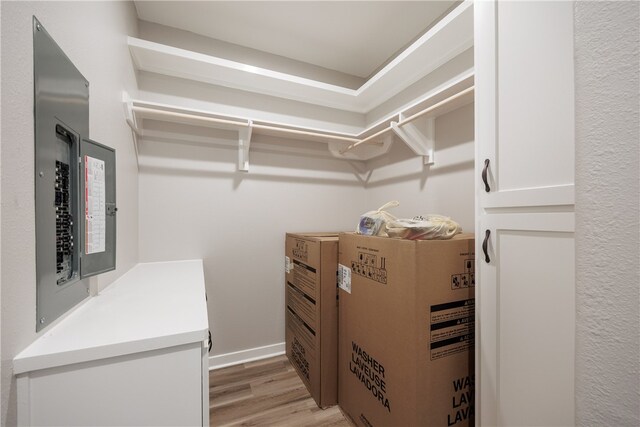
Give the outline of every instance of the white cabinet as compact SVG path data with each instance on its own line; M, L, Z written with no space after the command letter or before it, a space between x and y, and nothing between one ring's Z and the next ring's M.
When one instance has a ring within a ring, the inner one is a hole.
M202 260L138 264L99 295L93 297L41 336L14 359L14 370L18 377L18 425L116 426L120 425L153 426L169 425L202 426L209 424L208 386L208 354L205 344L208 328Z
M475 6L477 229L477 263L479 283L477 291L477 419L480 425L574 425L575 292L574 251L574 102L573 69L573 5L569 2L477 2Z
M19 425L48 426L74 425L79 426L171 426L175 425L194 426L202 425L202 360L203 348L200 342L189 345L180 346L95 361L56 367L30 373L18 379L21 403L27 407L20 414Z

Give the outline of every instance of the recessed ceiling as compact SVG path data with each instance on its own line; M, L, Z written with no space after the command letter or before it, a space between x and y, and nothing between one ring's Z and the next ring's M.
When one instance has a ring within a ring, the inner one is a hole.
M139 19L188 31L212 38L364 78L369 77L420 35L458 2L455 1L221 1L135 1Z

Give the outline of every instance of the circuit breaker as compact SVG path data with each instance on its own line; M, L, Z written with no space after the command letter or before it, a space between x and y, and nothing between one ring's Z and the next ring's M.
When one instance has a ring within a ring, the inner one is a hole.
M36 330L43 328L89 295L89 284L86 278L115 268L116 209L115 204L115 150L87 138L89 133L89 83L82 75L34 16L33 21L34 59L35 168L37 311Z

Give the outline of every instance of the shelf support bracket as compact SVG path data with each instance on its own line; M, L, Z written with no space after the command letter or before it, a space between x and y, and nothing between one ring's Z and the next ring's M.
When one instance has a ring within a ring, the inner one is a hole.
M133 108L133 103L127 92L123 90L123 98L125 117L126 122L131 129L135 155L136 157L136 164L139 170L139 144L138 139L140 132Z
M238 158L238 171L249 172L249 151L251 143L253 124L250 119L246 128L239 129L239 137L238 141L239 145Z
M406 143L409 148L417 155L423 157L424 165L430 165L434 164L435 131L435 117L426 118L424 130L422 132L414 123L405 123L400 125L396 122L392 121L390 125L395 134ZM406 118L404 114L399 113L399 121L402 122Z

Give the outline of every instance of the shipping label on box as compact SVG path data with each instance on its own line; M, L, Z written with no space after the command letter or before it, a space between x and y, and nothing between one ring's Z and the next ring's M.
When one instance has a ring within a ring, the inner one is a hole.
M338 287L348 293L351 293L351 278L352 272L350 268L342 264L338 264Z

